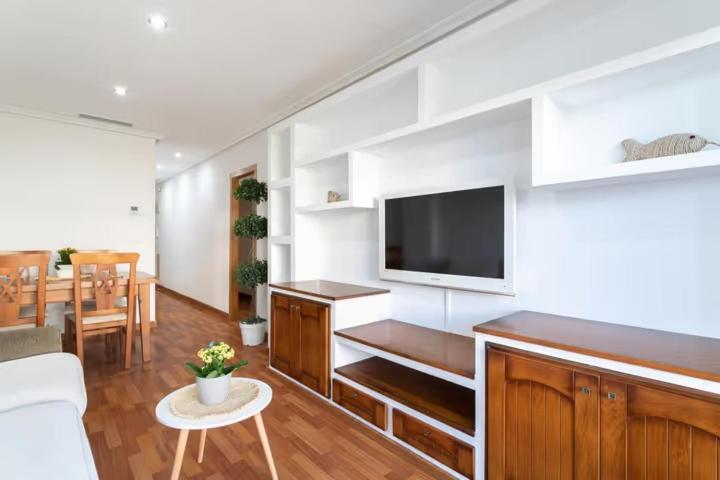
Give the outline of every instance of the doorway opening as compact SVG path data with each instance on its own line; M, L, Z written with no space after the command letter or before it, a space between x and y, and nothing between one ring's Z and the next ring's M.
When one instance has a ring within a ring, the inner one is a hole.
M232 175L230 182L230 218L229 229L230 241L229 264L229 320L236 322L243 318L253 315L255 311L255 290L239 286L234 278L237 265L251 259L254 239L236 237L233 231L233 226L238 218L256 212L256 205L252 202L240 199L235 199L233 193L242 181L248 178L256 178L256 166L252 166Z

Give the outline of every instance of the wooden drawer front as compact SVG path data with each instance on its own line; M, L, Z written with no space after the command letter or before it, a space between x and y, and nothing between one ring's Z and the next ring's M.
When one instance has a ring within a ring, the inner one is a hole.
M393 430L394 436L432 457L468 478L473 478L474 464L474 453L472 447L439 430L404 413L393 409Z
M387 429L387 408L385 404L375 399L356 389L336 380L333 380L333 401L343 407L383 430Z

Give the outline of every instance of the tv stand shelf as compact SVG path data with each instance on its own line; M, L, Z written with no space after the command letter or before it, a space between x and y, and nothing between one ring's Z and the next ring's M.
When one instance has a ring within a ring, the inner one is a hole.
M334 369L336 373L355 382L469 435L473 436L475 429L475 391L378 357L370 358Z
M335 331L335 335L351 341L377 349L471 379L475 378L475 346L473 338L432 329L395 320L387 319L355 327Z

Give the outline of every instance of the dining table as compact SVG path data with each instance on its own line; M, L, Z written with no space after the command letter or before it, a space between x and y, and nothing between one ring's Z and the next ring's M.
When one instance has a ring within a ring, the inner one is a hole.
M139 308L137 309L140 327L142 356L143 362L149 362L151 358L151 344L150 340L152 296L150 287L157 282L156 276L139 270L136 275L136 291ZM62 278L48 275L46 285L46 304L55 303L64 303L74 301L74 285L73 278ZM37 303L37 279L36 281L23 284L22 289L21 305L33 305ZM91 300L95 298L92 276L82 277L81 278L81 300ZM126 296L128 280L127 274L118 272L118 296Z

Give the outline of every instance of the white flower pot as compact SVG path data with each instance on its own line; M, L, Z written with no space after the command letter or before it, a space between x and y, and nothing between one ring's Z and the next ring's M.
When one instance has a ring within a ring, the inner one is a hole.
M213 405L221 403L226 400L229 392L230 382L233 374L228 374L220 377L212 378L206 378L196 377L196 384L198 392L198 398L200 402L206 405Z
M250 346L256 346L264 343L267 326L267 322L260 322L262 323L250 324L246 324L240 323L243 345Z
M59 270L56 270L57 277L62 278L73 278L73 266L71 265L58 265Z

